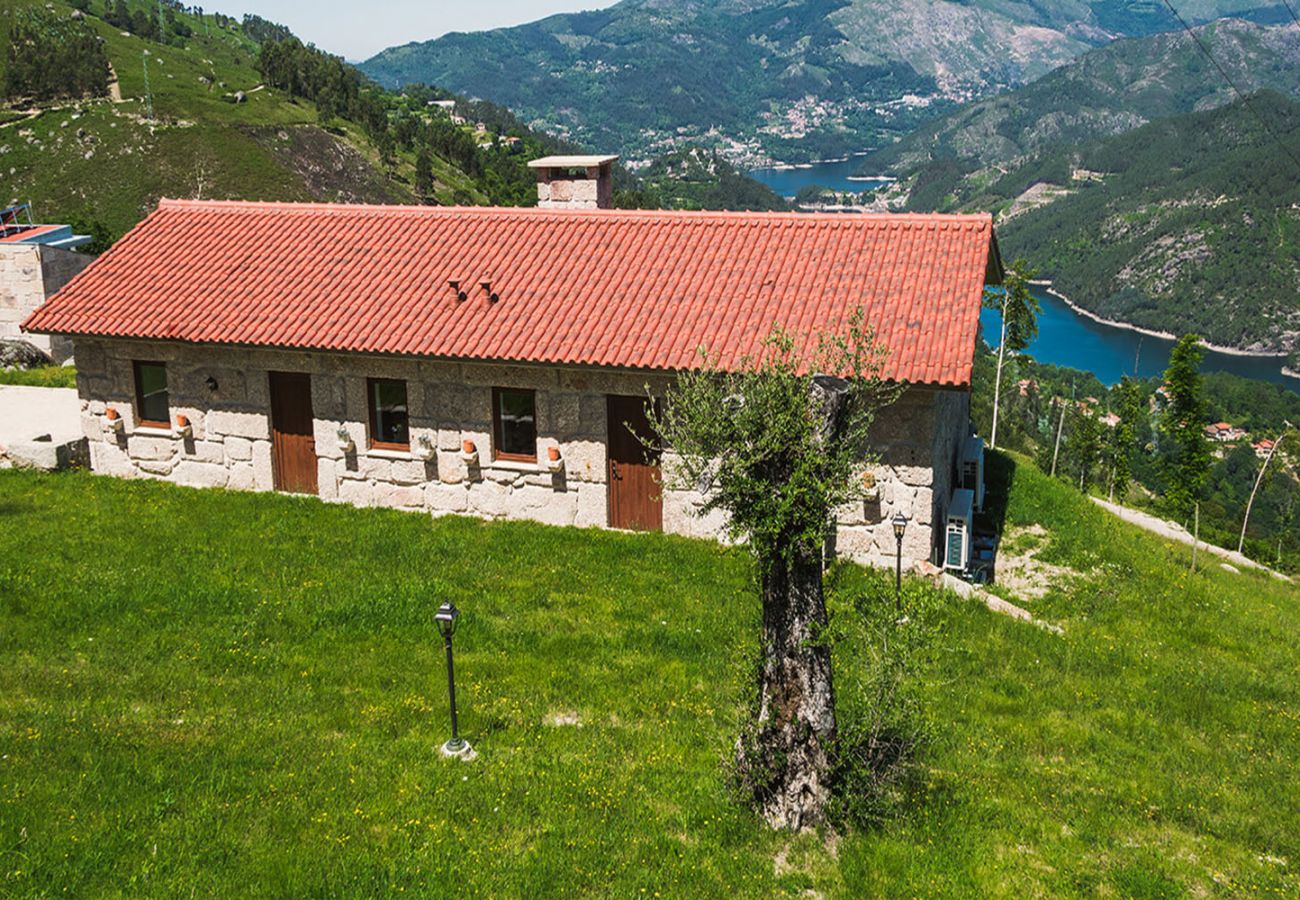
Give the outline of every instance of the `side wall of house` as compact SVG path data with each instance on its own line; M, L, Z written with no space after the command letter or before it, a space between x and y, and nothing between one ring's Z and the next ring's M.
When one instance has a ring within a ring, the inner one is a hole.
M20 323L90 263L95 257L59 248L32 244L0 244L0 337L21 338L49 354L60 365L72 355L72 343L63 337L21 333Z
M409 360L368 356L82 339L77 341L78 387L94 471L121 476L163 478L183 484L257 490L273 490L268 371L310 372L319 495L325 500L496 518L522 518L560 525L603 526L607 523L606 464L607 394L644 396L648 387L660 393L668 383L637 373L554 367ZM930 558L937 541L931 528L950 492L955 442L948 432L965 436L968 402L965 393L913 388L878 420L877 495L841 511L838 550L864 562L893 564L895 545L889 519L900 509L912 522L903 548L909 564ZM407 382L411 442L427 437L435 452L428 461L400 452L368 450L366 378L398 378ZM492 460L492 387L519 387L535 389L539 465ZM135 424L132 360L165 361L172 414L188 417L193 434L185 439ZM666 490L663 499L664 530L694 536L718 537L724 523L720 515L700 516L701 496L693 490ZM557 473L545 469L549 447L558 447L564 465ZM460 453L466 439L479 448L479 464L467 464ZM105 412L111 406L123 419L121 434L108 429ZM356 449L344 453L337 433L345 429Z

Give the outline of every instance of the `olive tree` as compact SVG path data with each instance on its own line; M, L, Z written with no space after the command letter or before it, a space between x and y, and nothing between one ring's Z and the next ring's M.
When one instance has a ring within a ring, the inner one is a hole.
M666 446L664 477L669 486L699 490L704 498L701 512L723 511L732 537L746 543L756 562L762 609L762 650L755 715L737 741L736 756L740 778L766 820L775 827L799 829L821 821L829 794L836 725L830 650L823 633L827 623L822 577L824 545L835 509L861 495L864 469L873 462L867 435L879 409L897 396L897 389L879 377L885 354L858 310L841 334L798 338L776 327L757 354L723 370L702 350L702 366L679 374L651 421Z

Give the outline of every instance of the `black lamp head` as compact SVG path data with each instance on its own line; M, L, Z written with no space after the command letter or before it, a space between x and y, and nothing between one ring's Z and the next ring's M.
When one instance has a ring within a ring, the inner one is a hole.
M446 638L454 635L458 618L460 614L459 610L451 602L444 602L436 612L434 618L440 633Z
M891 522L896 539L901 540L909 520L901 512L897 512L892 519Z

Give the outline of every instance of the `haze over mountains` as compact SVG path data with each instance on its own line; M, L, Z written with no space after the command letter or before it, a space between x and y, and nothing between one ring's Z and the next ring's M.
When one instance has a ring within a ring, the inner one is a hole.
M522 26L472 34L457 34L385 50L360 66L368 75L389 86L422 81L506 104L532 124L588 145L644 156L702 139L727 149L736 158L796 161L860 151L904 135L935 111L1028 82L1090 49L1123 35L1143 35L1179 27L1163 4L1107 0L1017 3L1000 0L740 0L625 0L602 11L559 15ZM1289 15L1277 0L1197 0L1179 4L1184 16L1199 23L1230 14L1278 22Z

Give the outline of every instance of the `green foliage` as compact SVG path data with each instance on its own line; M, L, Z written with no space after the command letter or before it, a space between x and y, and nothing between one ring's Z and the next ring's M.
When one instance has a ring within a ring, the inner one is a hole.
M1108 475L1108 491L1112 499L1116 496L1123 498L1128 494L1132 476L1132 459L1137 450L1136 442L1139 424L1146 419L1141 389L1137 382L1126 376L1111 391L1111 401L1114 413L1120 421L1107 429L1103 437L1103 465Z
M42 101L58 99L104 96L108 89L108 60L100 39L86 23L44 8L28 7L6 11L14 18L9 27L3 87L5 97L11 99L26 98Z
M707 491L702 511L725 510L731 535L746 542L764 572L779 561L788 564L821 551L831 510L853 498L861 488L860 473L872 460L868 431L879 409L897 395L897 389L882 383L879 375L886 351L876 341L858 309L843 335L793 336L775 328L756 357L744 359L724 371L704 352L701 367L678 374L665 402L652 418L655 430L674 451L665 477L671 483ZM823 441L821 420L812 400L814 379L819 372L847 378L844 416L839 431Z
M681 209L770 211L789 209L788 204L768 187L742 173L715 152L709 152L697 148L672 153L657 158L639 174L642 194L620 196L619 205L630 207L647 207Z
M18 385L44 387L69 388L76 388L76 370L71 366L42 366L33 369L0 368L0 385Z
M1003 324L1003 334L1007 349L1013 353L1022 353L1038 336L1038 316L1042 314L1041 303L1031 290L1031 282L1039 273L1023 258L1017 258L1006 268L1002 285L986 287L983 297L984 307L998 312Z
M880 828L904 811L925 777L925 757L944 729L928 717L919 675L928 656L942 645L941 623L945 598L923 582L909 579L904 586L902 605L906 612L901 618L895 610L894 584L879 573L866 574L856 567L841 565L833 570L829 579L831 591L841 604L829 627L829 638L835 648L849 648L862 663L836 671L837 730L833 775L834 791L830 818L842 826ZM841 657L849 651L842 649L836 654Z
M1211 457L1202 429L1207 424L1206 407L1199 367L1202 355L1199 336L1188 334L1179 340L1171 352L1170 361L1164 377L1169 400L1160 421L1160 458L1165 484L1164 500L1169 509L1184 521L1191 516L1195 505L1201 498L1207 481Z

